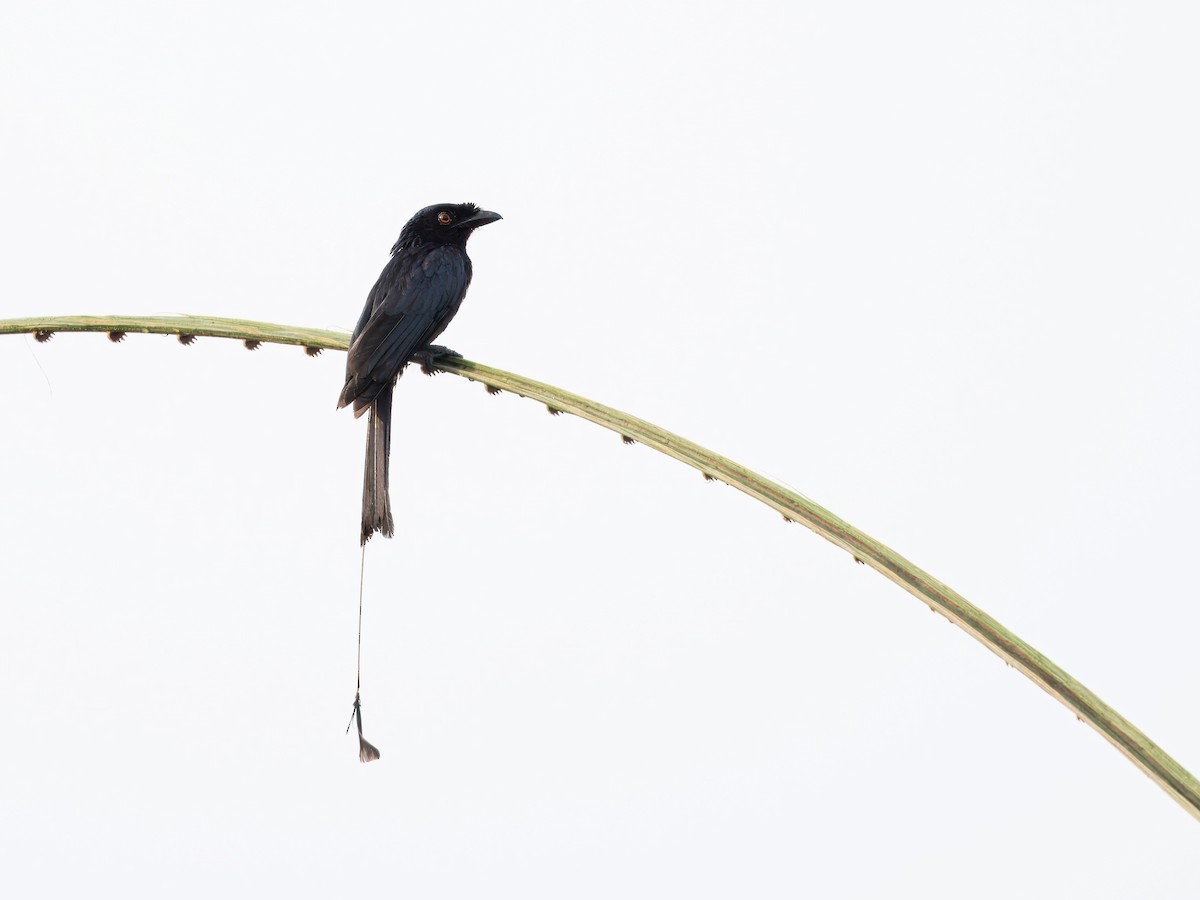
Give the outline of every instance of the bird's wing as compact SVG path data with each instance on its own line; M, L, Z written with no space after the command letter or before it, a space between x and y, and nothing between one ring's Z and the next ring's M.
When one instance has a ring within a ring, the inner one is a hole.
M369 316L365 315L352 340L347 363L347 382L339 405L355 400L355 410L363 408L398 374L413 353L425 347L441 333L458 308L465 293L469 277L465 255L452 248L434 248L426 254L395 257L385 269L368 300Z

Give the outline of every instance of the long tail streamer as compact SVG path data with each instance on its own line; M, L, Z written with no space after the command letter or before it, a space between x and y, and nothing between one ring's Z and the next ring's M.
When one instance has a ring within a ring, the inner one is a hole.
M348 734L351 726L356 723L360 747L359 759L364 763L380 759L380 752L376 747L366 740L363 734L363 730L360 695L361 691L361 655L362 633L363 588L365 565L365 543L362 547L362 557L360 563L360 582L356 686L356 690L353 706L351 720L346 729Z

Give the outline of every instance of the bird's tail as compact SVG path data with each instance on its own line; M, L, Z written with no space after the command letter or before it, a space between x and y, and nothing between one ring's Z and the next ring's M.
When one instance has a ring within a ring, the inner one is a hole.
M388 477L393 386L389 384L373 401L370 408L364 478L361 531L361 543L365 544L376 530L389 539L394 535L393 519L390 508Z

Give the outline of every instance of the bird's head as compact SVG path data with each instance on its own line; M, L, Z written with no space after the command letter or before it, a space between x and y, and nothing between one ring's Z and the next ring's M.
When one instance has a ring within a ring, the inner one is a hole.
M396 252L406 246L423 243L464 245L474 229L502 218L498 213L482 210L473 203L457 204L440 204L426 207L413 216L404 227L392 252Z

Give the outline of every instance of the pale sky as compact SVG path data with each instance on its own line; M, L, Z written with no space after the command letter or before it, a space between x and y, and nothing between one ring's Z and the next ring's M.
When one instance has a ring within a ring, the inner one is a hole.
M1197 469L1200 13L1192 3L272 3L43 3L0 9L0 315L199 313L350 330L404 220L427 203L472 201L505 216L471 238L476 279L444 342L464 354L627 410L789 484L950 584L1082 681L1195 773L1200 767ZM398 536L367 548L363 688L366 733L383 758L364 766L345 727L353 697L364 422L335 409L345 357L203 339L187 349L168 336L59 335L47 344L0 336L5 513L0 518L0 891L11 897L409 896L422 898L1197 897L1199 824L1067 709L925 606L804 528L675 462L585 423L448 375L400 380L391 471Z

